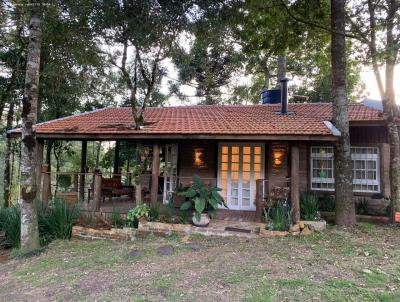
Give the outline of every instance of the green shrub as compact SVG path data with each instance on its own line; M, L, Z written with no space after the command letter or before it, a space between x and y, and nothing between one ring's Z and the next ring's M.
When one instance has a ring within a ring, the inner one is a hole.
M279 202L272 207L268 209L268 212L264 209L265 216L267 220L267 228L271 230L284 231L288 231L290 228L292 224L292 212L290 208L286 203Z
M306 220L316 220L318 217L318 212L319 208L318 206L319 202L318 198L314 193L308 192L304 192L301 194L300 201L300 213L302 218Z
M72 227L74 222L79 216L80 210L78 205L74 206L69 206L65 201L61 199L56 198L48 203L38 202L37 206L38 216L39 232L41 244L46 244L55 239L70 239L71 237Z
M149 208L148 216L148 220L150 221L154 221L158 220L160 211L160 204L158 203L152 203Z
M2 242L0 242L0 247L6 247L19 248L20 244L20 208L17 204L13 206L8 208L0 208L0 230L3 231L5 236Z
M137 228L138 226L138 222L139 218L144 217L148 218L150 208L149 207L148 205L143 203L144 204L139 204L137 205L133 208L129 210L127 214L127 218L126 225L129 227L133 227Z
M320 211L332 212L335 211L335 199L333 195L327 194L325 194L319 198L319 207Z
M356 202L356 214L363 215L369 214L368 213L368 200L366 198L362 198Z
M72 230L73 223L79 216L79 206L69 207L63 200L55 199L48 204L37 202L37 209L40 243L44 245L55 239L70 239ZM0 243L1 246L16 248L20 248L20 217L21 213L20 208L17 204L9 208L0 208L0 230L5 231L5 237L4 241Z
M113 210L111 214L111 222L113 227L118 228L122 228L124 224L124 220L122 218L120 213L113 208Z
M63 174L61 174L57 176L57 183L61 191L66 191L70 188L72 183L72 179L71 175Z

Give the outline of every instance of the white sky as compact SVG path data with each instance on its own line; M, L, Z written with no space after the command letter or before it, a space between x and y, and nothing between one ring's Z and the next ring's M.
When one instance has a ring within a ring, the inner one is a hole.
M369 98L380 100L381 99L373 71L369 68L363 68L365 69L361 71L360 76L361 74L361 79L365 84L365 91ZM396 96L396 101L400 106L400 68L398 64L395 69L394 81L394 85ZM384 72L381 72L382 78L383 81L384 79Z

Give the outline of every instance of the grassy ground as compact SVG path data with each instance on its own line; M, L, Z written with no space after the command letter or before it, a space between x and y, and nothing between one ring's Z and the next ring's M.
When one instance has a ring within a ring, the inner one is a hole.
M131 242L90 241L53 242L42 255L24 259L16 259L0 265L0 301L7 301L140 301L400 301L400 227L363 225L351 230L331 228L321 234L314 234L308 237L297 237L262 239L210 238L199 236L184 238L180 237L139 239ZM172 244L175 250L172 255L163 256L158 254L158 247ZM132 250L141 250L142 256L132 256Z

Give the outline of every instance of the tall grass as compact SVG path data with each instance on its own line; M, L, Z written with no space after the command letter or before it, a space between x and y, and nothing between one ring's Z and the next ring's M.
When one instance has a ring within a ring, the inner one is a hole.
M2 241L0 243L0 247L6 247L19 248L20 244L20 208L17 204L9 208L0 208L0 230L4 232L4 236Z
M55 198L51 202L47 204L42 202L39 202L37 207L38 211L38 217L39 231L41 242L41 244L46 244L51 241L55 239L70 239L72 230L73 223L79 216L80 211L78 205L70 206L65 202L61 199Z
M74 221L79 217L79 206L70 206L60 199L55 199L47 204L40 202L37 203L38 224L39 228L40 243L44 245L55 239L70 239ZM20 221L21 213L20 208L17 204L9 208L0 208L0 231L3 231L5 235L3 239L0 243L0 247L5 247L20 248Z
M319 201L317 195L311 192L303 192L300 197L300 208L301 218L305 219L306 220L316 220L318 217L319 205Z
M267 227L271 230L284 231L288 231L290 228L292 224L292 212L290 208L287 204L280 202L278 202L275 206L269 209L268 212L265 209L265 216L267 220Z

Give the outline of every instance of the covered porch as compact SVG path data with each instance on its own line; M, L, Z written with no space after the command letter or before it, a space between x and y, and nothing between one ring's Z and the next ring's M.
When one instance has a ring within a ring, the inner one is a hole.
M37 142L38 154L37 160L39 195L45 202L56 196L72 203L79 202L84 210L100 212L110 216L114 212L125 214L136 205L136 201L148 203L159 203L163 207L170 202L177 211L184 199L176 194L177 188L190 184L194 174L199 175L206 184L221 187L221 194L228 203L228 209L222 208L217 212L217 219L236 221L262 221L264 207L272 194L283 194L281 197L291 204L294 222L300 219L299 204L299 162L299 141L247 141L190 139L160 140L139 140L121 139L113 141L114 154L112 171L102 171L98 169L88 170L87 155L88 143L94 140L79 140L80 148L80 171L72 172L52 171L48 165L42 162L46 140L40 138ZM139 177L127 167L121 167L121 148L122 144L129 144L138 148L146 149L145 155L140 159L144 168ZM60 178L69 178L71 184L67 189L61 190L57 188Z

